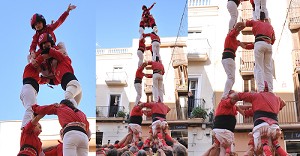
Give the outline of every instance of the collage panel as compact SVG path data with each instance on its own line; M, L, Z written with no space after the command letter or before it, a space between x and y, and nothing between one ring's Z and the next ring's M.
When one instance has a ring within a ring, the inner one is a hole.
M97 11L97 34L96 39L97 43L96 54L96 133L97 155L104 155L104 153L114 155L119 151L129 150L131 153L140 154L146 153L148 155L157 154L164 151L173 153L172 146L177 147L179 153L183 152L187 154L188 139L187 124L188 117L187 112L188 90L188 61L186 56L187 24L187 6L184 0L177 1L171 5L168 1L133 1L129 0L116 3L107 2ZM115 19L105 24L101 23L107 19Z
M88 3L79 1L22 1L18 0L2 2L0 8L0 19L2 22L0 32L2 36L1 40L2 54L3 59L1 62L1 75L0 82L3 89L1 92L2 106L0 113L0 147L1 155L9 156L24 155L48 155L51 153L57 153L53 155L63 155L63 148L69 148L77 143L83 143L84 150L77 155L96 155L95 128L95 52L95 8L93 2ZM64 150L64 155L76 155L73 151ZM81 135L81 139L72 140L72 138L77 138L74 133ZM46 55L55 59L47 58ZM62 142L61 133L64 138ZM34 116L33 111L38 115ZM45 114L53 114L49 115L42 116ZM76 128L80 129L74 132ZM36 104L40 106L32 106ZM73 106L77 106L76 110ZM72 141L72 145L68 144Z

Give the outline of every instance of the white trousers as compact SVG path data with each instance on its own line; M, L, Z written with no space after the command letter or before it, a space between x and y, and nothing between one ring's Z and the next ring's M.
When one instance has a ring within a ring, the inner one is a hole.
M235 74L236 66L235 61L231 58L225 58L227 59L222 59L222 63L227 76L227 80L225 84L224 92L223 93L222 98L224 98L228 96L229 92L232 88L234 84L235 80Z
M37 93L35 89L33 88L31 84L24 84L21 91L20 98L22 102L25 109L25 113L23 117L21 128L25 126L33 117L33 114L32 105L37 104Z
M252 133L253 131L254 145L254 149L256 150L261 141L261 137L260 130L262 127L269 126L269 132L271 135L275 135L276 133L276 129L280 129L280 127L276 124L269 125L268 123L264 122L254 127ZM271 143L271 138L269 138L269 143Z
M142 84L140 83L134 83L134 86L137 94L136 97L135 105L137 105L140 100L142 96Z
M163 75L159 74L160 73L156 73L154 74L153 75L153 88L152 93L153 91L154 101L157 102L158 102L159 97L162 103L163 101L164 90L163 81Z
M227 4L227 8L229 13L231 17L229 21L229 30L232 30L237 22L238 14L237 6L235 2L233 1L228 1Z
M81 100L82 96L82 89L80 84L77 80L73 80L69 82L66 87L65 95L65 99L67 99L71 101L74 105L75 107L79 107L78 106Z
M152 60L155 61L156 61L156 56L160 57L159 58L160 61L161 59L161 57L159 52L160 50L160 43L156 41L154 41L154 43L153 41L151 45L152 45L153 56Z
M63 138L63 155L66 156L88 156L89 147L88 142L89 142L88 137L87 135L82 132L76 130L72 130L66 133L65 134Z
M226 149L222 146L222 143L226 142L224 141L226 140L230 145L231 143L231 151L234 151L234 145L233 147L234 139L234 133L233 133L230 131L226 129L213 129L213 131L215 134L215 136L220 143L220 156L225 156L226 152Z
M265 13L265 17L268 18L269 18L268 11L266 7L266 0L254 0L255 8L255 15L258 21L260 18L260 12L264 12Z
M144 53L140 50L137 50L137 55L139 59L138 63L138 67L140 67L142 65L144 57Z
M255 64L254 71L254 75L256 83L258 90L258 92L263 91L264 91L264 82L265 80L268 84L269 93L273 91L273 77L272 70L273 72L272 61L272 45L267 43L264 41L259 41L254 44L254 46Z

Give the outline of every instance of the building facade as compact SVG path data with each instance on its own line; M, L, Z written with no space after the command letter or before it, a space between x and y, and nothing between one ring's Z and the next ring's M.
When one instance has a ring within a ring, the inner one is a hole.
M190 53L198 53L201 60L188 59L188 77L189 81L197 84L197 98L201 98L206 102L204 107L209 111L214 111L221 98L226 80L226 75L221 62L224 45L224 41L228 30L230 16L227 10L227 1L209 0L188 0L188 32L187 47L188 57ZM299 132L299 81L298 66L299 54L299 34L300 14L299 10L300 0L287 0L285 1L267 1L267 7L276 36L276 40L273 46L273 63L275 71L273 72L274 92L279 96L285 100L287 104L279 114L279 124L283 130L283 134L279 140L281 145L290 153L300 153L299 137L296 136ZM254 66L254 59L253 50L246 50L239 47L237 51L235 60L236 64L235 83L232 89L240 92L245 91L255 91L256 89L253 72ZM199 155L206 151L212 144L212 127L210 123L205 124L201 123L194 126L189 127L189 155L194 156ZM238 113L237 120L237 124L235 132L235 150L239 155L246 151L248 140L247 136L253 127L253 120L244 118ZM249 1L243 1L239 7L238 22L250 19L252 18L252 8ZM246 27L237 38L242 42L254 42L254 37L250 28ZM196 88L193 86L189 86L190 90Z

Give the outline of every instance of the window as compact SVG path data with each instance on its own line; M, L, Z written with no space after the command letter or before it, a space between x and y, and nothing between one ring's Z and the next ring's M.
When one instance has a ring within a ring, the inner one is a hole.
M109 117L116 117L117 112L119 111L120 99L121 95L119 94L115 95L110 95L110 102L109 113Z
M96 144L98 145L102 145L103 133L104 132L96 132Z
M197 95L198 95L198 80L196 79L189 79L188 86L189 84L189 88L188 88L191 93L192 93L194 97Z

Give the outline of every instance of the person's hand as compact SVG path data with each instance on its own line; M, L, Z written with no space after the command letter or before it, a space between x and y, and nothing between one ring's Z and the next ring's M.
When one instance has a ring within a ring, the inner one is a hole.
M74 5L69 4L67 11L68 12L69 12L77 7Z
M152 3L155 5L156 3L157 2Z
M260 131L261 139L268 139L269 126L264 126L260 128Z

